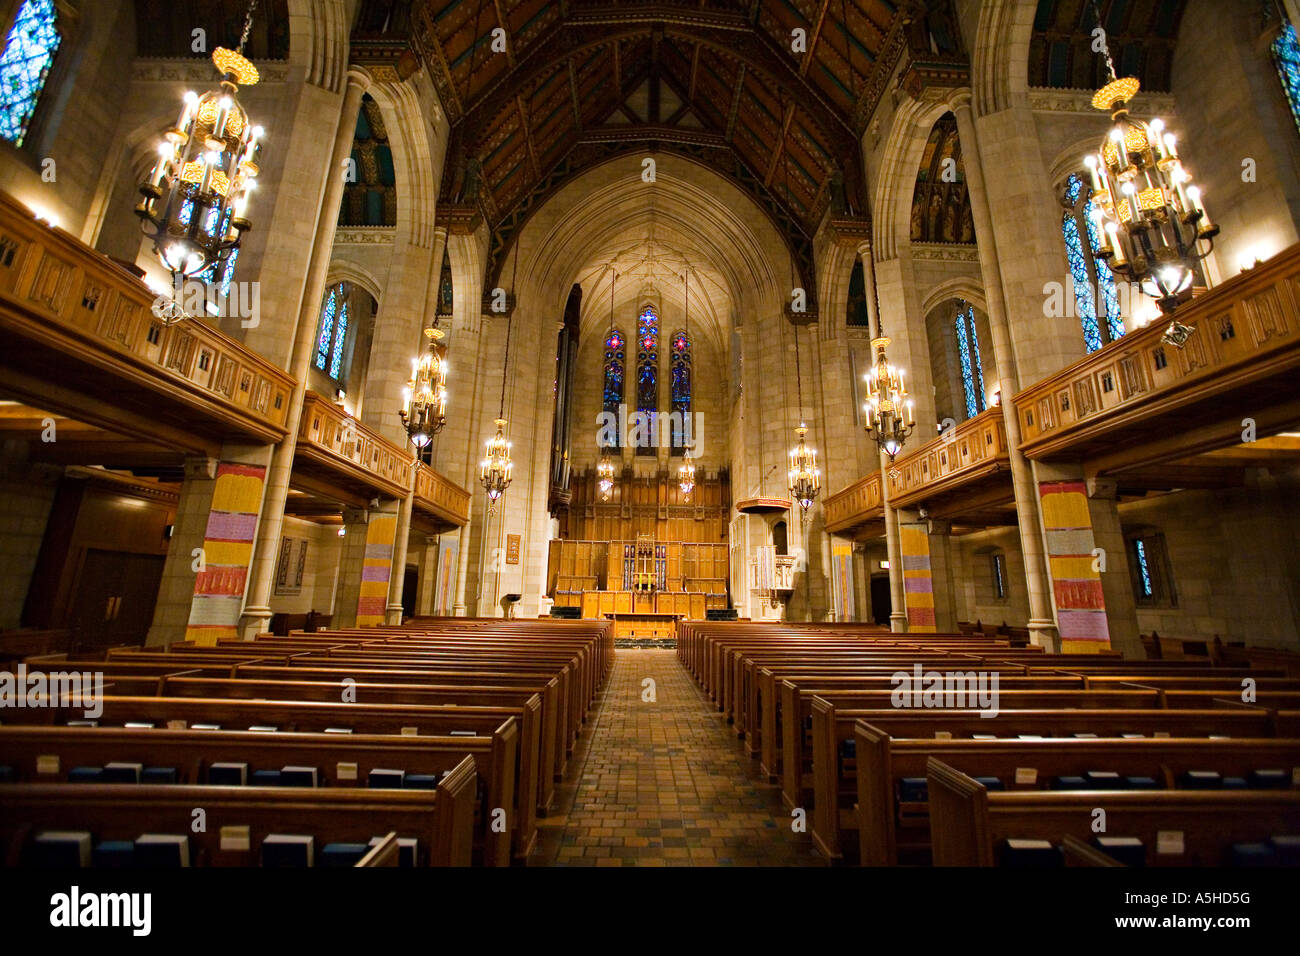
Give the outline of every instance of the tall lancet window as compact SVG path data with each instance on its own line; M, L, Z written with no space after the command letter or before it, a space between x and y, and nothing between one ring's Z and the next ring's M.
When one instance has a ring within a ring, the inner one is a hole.
M685 429L692 403L692 361L691 344L688 334L683 330L678 330L671 335L671 391L672 411L679 416L680 427L673 430L673 454L681 454L684 448Z
M648 305L638 317L637 366L636 394L638 411L646 415L658 414L658 358L659 318L654 308ZM643 442L638 446L637 454L654 455L653 442Z
M1281 32L1272 44L1271 49L1284 92L1294 120L1300 129L1300 41L1292 24L1284 20Z
M314 361L315 367L336 381L343 381L345 371L343 361L349 323L349 298L352 284L343 282L331 287L327 292L323 303L318 333L318 338Z
M1076 309L1082 326L1087 352L1093 352L1123 336L1125 332L1114 275L1104 261L1097 259L1093 253L1101 244L1100 231L1094 218L1090 191L1079 174L1071 174L1066 181L1063 199L1062 227L1073 285Z
M624 399L626 356L626 343L622 332L618 330L610 330L605 341L603 392L603 410L617 417Z
M29 125L46 82L54 56L62 40L57 27L57 14L53 0L25 0L19 9L0 56L0 135L21 148L27 135Z
M958 312L955 321L958 355L968 418L976 415L985 410L986 402L980 350L973 306L966 305L965 309Z

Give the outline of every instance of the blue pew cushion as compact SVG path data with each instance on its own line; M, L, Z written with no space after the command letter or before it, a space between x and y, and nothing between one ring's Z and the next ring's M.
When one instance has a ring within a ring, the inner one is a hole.
M139 763L125 762L110 762L103 767L102 781L106 783L126 783L137 784L141 782L141 776L143 769L143 765Z
M253 771L249 778L249 785L254 786L279 786L281 781L281 773L277 770L264 770Z
M1277 854L1280 865L1291 866L1300 865L1300 835L1273 835L1269 841Z
M1218 772L1210 771L1193 771L1185 771L1179 778L1178 783L1179 787L1183 789L1205 790L1220 789L1222 785L1222 776Z
M1005 790L1005 786L1002 780L995 776L980 776L972 778L986 787L985 788L990 791L1000 791Z
M402 785L403 789L418 789L431 790L436 789L441 777L437 774L405 774Z
M178 772L176 767L145 767L141 774L141 782L145 784L174 784L178 782Z
M1120 789L1124 781L1118 773L1111 771L1087 771L1084 776L1090 786L1097 789Z
M1090 789L1089 783L1085 777L1069 775L1071 776L1060 776L1053 778L1048 787L1053 790L1083 790Z
M1248 781L1243 777L1235 776L1223 777L1222 784L1223 789L1228 790L1243 790L1249 788Z
M904 777L899 780L899 801L904 802L928 802L928 782L926 777Z
M1234 843L1229 850L1228 864L1232 866L1246 867L1261 866L1274 866L1278 864L1278 856L1272 845L1264 842Z
M0 765L0 783L10 783L16 781L16 774L14 768L8 765Z
M1160 785L1154 777L1146 776L1129 776L1124 778L1125 788L1133 790L1149 790L1160 789Z
M318 787L318 768L306 766L283 766L280 771L280 785L294 787Z
M1251 787L1262 789L1278 789L1289 788L1291 781L1291 774L1283 769L1258 769L1252 771L1248 778Z
M103 782L104 771L102 767L79 766L70 769L68 775L68 783L99 783Z

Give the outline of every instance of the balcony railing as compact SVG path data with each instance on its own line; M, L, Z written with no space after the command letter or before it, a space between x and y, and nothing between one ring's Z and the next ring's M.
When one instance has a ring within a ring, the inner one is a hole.
M414 507L418 510L428 513L456 527L462 527L468 522L471 493L460 487L432 468L421 462L416 465L414 492Z
M1050 377L1023 390L1014 397L1021 430L1021 449L1029 458L1076 457L1167 439L1180 440L1184 455L1201 447L1240 441L1242 413L1256 419L1262 436L1268 428L1284 428L1295 421L1295 375L1300 366L1300 245L1296 245L1177 309L1176 319L1195 330L1181 349L1160 341L1168 322L1162 319L1135 330ZM1235 418L1236 428L1219 428L1216 435L1192 433Z
M0 192L0 325L5 335L5 351L0 356L9 395L46 408L111 428L121 413L131 413L147 425L271 444L282 439L294 382L291 376L215 328L195 319L167 327L151 313L157 296L140 279L64 231L47 226L7 193Z
M881 491L881 477L879 471L874 471L826 499L825 514L827 530L833 533L848 533L863 525L883 518L883 501Z
M386 497L404 498L408 491L408 478L412 462L411 454L376 433L338 407L314 392L306 392L300 426L294 468L304 463L326 472L328 477L346 486L372 490Z
M1002 411L1001 407L991 407L924 445L907 457L897 460L889 472L889 494L891 504L902 507L921 502L938 495L946 494L1000 472L1009 472L1010 462Z

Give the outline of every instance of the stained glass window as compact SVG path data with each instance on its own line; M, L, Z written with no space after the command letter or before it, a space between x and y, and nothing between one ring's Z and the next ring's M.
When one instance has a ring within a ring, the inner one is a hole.
M343 359L349 322L350 283L340 283L328 289L322 309L314 365L337 381L344 379Z
M4 50L0 57L0 135L18 146L22 146L61 39L56 22L57 16L53 0L24 0L6 40Z
M1272 44L1271 49L1276 67L1294 120L1300 129L1300 45L1294 28L1290 22L1284 22L1281 32Z
M605 341L605 355L603 401L604 410L617 414L619 406L623 401L625 374L626 343L621 331L612 330Z
M646 307L638 317L637 330L637 370L636 391L638 412L653 414L658 412L658 353L659 319L654 307ZM643 445L638 448L638 454L653 454L654 450L650 445Z
M1125 335L1118 290L1113 273L1105 262L1093 254L1101 246L1100 233L1093 215L1093 205L1082 178L1072 173L1066 181L1062 224L1074 293L1076 308L1084 334L1086 351L1093 352ZM1101 300L1099 309L1097 299L1099 291Z
M671 378L670 382L672 411L679 415L680 428L673 431L673 452L678 453L684 449L684 431L688 417L691 413L692 395L692 357L690 340L685 330L678 330L671 336Z
M1135 539L1133 543L1137 564L1142 595L1148 598L1153 597L1154 591L1146 551L1145 542L1141 539Z
M954 321L958 347L958 354L968 417L973 417L983 411L986 406L981 358L973 306L966 305L964 309L960 309Z

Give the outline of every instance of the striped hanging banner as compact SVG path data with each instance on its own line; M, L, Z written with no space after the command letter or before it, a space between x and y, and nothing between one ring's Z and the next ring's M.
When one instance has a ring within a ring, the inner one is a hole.
M1052 581L1062 653L1093 653L1110 649L1110 638L1101 578L1095 566L1095 543L1084 482L1041 482L1039 486L1049 568Z
M215 645L218 639L236 639L262 497L266 470L264 466L222 462L218 466L203 547L203 570L197 573L185 638L202 645Z
M385 624L392 562L397 523L397 515L388 513L374 513L371 517L367 526L365 554L356 617L356 626L361 627Z
M900 538L908 632L932 633L936 631L935 609L928 533L924 524L900 524Z

